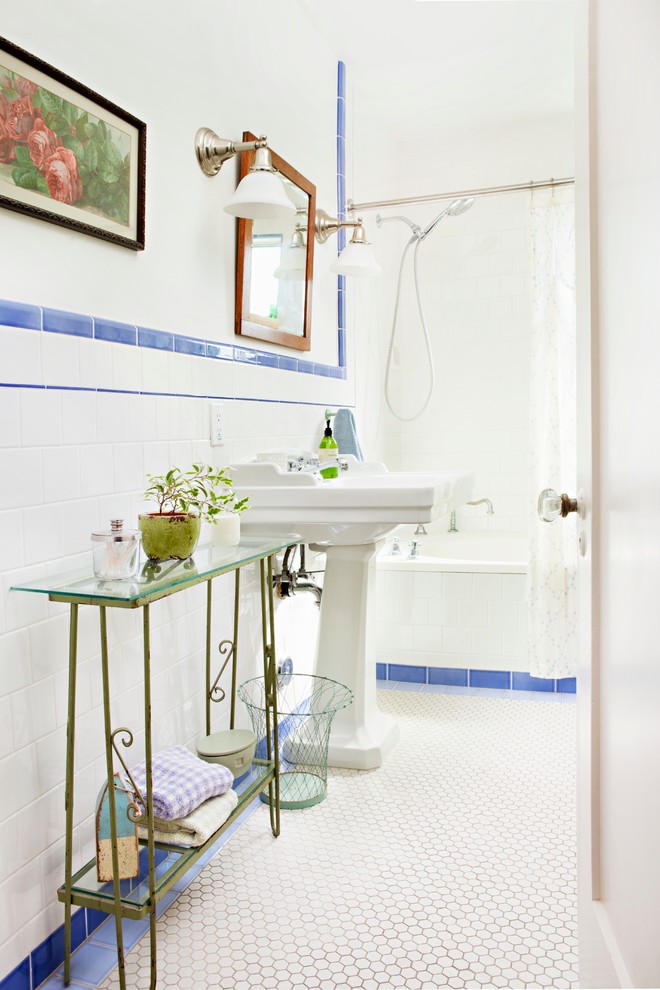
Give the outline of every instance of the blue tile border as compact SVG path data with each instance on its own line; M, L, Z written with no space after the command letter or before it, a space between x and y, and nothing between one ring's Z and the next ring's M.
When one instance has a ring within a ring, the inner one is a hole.
M30 957L27 957L4 978L0 982L0 990L31 990L30 963Z
M131 345L138 345L137 327L133 325L113 321L94 318L94 338L110 342Z
M0 299L0 328L37 330L143 348L196 356L202 358L235 362L314 375L324 378L345 379L347 375L344 344L338 327L338 348L340 359L336 365L301 360L287 355L209 340L176 333L98 318L83 314ZM29 383L0 383L0 387L28 387L43 388L50 387ZM340 315L338 322L343 330L345 319ZM345 304L341 302L339 313L345 313ZM98 391L81 387L80 390Z
M573 694L577 692L576 678L547 679L534 676L526 672L472 668L435 667L402 663L390 663L376 662L376 679L381 681L462 687L489 688L514 691Z
M413 683L425 684L427 680L427 668L420 666L388 664L388 680Z
M91 338L93 334L93 321L91 317L71 312L43 308L43 330L51 332Z
M468 686L469 670L461 668L428 668L428 684L459 686Z
M64 957L64 927L62 924L31 953L32 984L37 987L46 979L61 965ZM71 944L73 951L84 942L87 936L85 909L80 909L72 914Z
M542 678L533 676L528 673L518 672L512 672L512 689L517 690L551 692L555 692L555 679Z
M42 330L42 316L40 307L8 300L4 300L0 299L0 324L10 327L26 329Z

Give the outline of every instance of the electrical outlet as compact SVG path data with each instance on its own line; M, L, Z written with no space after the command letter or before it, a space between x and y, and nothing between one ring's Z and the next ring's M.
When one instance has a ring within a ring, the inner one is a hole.
M219 446L224 444L223 427L223 403L214 403L210 405L210 440L211 446Z

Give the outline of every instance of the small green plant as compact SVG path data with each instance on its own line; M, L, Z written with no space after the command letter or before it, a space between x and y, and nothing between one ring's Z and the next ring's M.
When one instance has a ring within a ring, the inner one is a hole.
M147 474L150 483L144 493L145 498L157 504L158 508L157 515L168 515L178 513L196 514L208 522L215 523L217 516L224 512L240 513L248 507L249 497L237 499L233 487L233 482L224 469L215 469L205 463L194 463L189 471L184 472L174 466L164 475Z

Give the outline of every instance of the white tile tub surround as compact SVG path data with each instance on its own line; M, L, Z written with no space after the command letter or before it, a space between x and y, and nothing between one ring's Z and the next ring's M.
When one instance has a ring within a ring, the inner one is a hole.
M413 527L401 527L393 535L399 539L402 556L391 556L392 536L386 543L377 561L376 598L376 662L448 667L528 671L527 646L526 565L524 561L524 541L506 534L444 533L434 524L428 527L429 537L414 537ZM420 558L408 557L411 539L420 540Z

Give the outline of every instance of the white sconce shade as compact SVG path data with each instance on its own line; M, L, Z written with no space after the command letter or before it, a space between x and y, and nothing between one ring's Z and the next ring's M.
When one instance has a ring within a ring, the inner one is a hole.
M306 266L307 256L305 247L289 247L285 251L279 265L273 273L276 278L281 278L288 281L304 281L306 276Z
M363 228L358 224L352 238L335 261L330 267L330 271L336 274L357 277L366 277L380 275L382 270L377 261L370 243L366 241Z
M226 212L234 216L249 219L280 219L295 215L296 207L288 196L278 175L268 171L255 171L249 173L241 180L234 193L224 208Z

